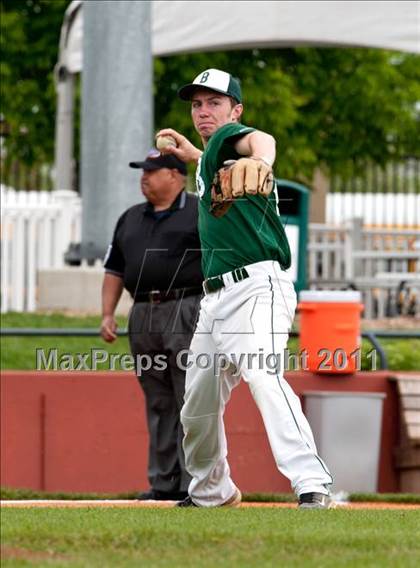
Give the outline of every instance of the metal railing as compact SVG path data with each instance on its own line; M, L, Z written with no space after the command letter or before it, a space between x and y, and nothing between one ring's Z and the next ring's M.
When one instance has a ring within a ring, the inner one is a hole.
M0 329L0 336L9 337L100 337L99 329L93 328L23 328L6 328ZM385 351L379 341L379 338L386 339L420 339L420 331L412 330L396 331L398 330L371 330L360 333L363 338L369 340L377 352L379 359L379 370L384 370L388 369L388 359ZM118 331L118 337L128 337L128 331ZM299 337L299 331L290 331L289 337Z

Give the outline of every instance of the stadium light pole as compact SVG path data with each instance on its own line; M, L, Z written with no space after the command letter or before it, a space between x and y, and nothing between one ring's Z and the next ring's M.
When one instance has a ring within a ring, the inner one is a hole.
M145 156L152 143L153 107L152 90L151 17L151 2L140 2L107 0L106 2L85 2L83 6L84 29L83 40L81 169L82 219L82 238L81 257L90 261L103 257L112 236L112 231L119 215L128 207L139 201L138 182L138 172L129 169L128 162Z

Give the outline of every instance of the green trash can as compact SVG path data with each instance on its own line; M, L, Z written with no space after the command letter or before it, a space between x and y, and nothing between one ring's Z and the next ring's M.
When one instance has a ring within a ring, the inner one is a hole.
M283 179L276 179L279 213L289 241L292 257L292 263L290 271L295 287L296 292L307 288L306 254L308 241L309 206L310 190L301 184Z

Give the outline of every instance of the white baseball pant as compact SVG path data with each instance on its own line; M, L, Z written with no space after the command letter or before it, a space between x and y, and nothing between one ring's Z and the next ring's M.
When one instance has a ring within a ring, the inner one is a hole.
M190 348L186 378L185 402L181 412L181 420L184 431L183 445L187 470L192 477L188 492L196 505L205 507L220 506L235 493L236 487L230 476L223 414L232 390L242 378L247 382L262 417L277 467L289 479L296 494L315 492L327 494L332 478L327 467L318 455L310 427L302 411L300 401L284 378L282 370L259 364L262 358L257 355L284 354L296 307L296 296L290 276L274 261L263 261L245 267L250 277L235 283L231 273L223 274L225 287L203 297L197 326ZM222 354L228 358L230 365L218 373L218 367ZM248 354L256 354L250 360Z

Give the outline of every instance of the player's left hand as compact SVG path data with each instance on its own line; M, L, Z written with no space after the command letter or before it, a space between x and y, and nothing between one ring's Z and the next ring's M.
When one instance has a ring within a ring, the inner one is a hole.
M231 192L233 197L241 196L245 193L254 195L259 194L267 196L272 192L274 183L272 169L266 162L259 158L245 157L234 162L231 166Z
M235 198L243 196L244 194L268 196L272 192L274 185L274 180L271 166L261 159L255 158L242 158L236 161L232 160L227 161L224 166L216 174L211 189L211 205L210 209L211 213L217 217L221 217L227 212Z

